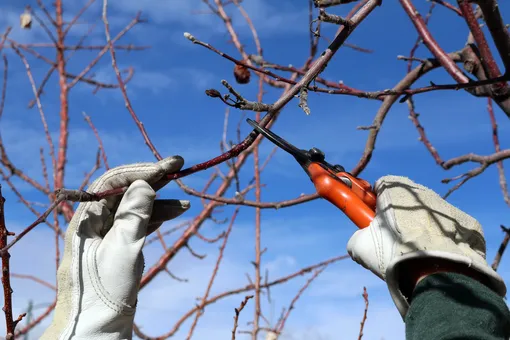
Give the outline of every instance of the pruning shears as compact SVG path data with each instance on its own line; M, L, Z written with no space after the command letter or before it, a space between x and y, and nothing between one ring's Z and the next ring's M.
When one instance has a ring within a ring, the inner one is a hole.
M361 229L369 226L375 216L376 200L376 196L371 186L367 181L355 177L345 170L343 166L339 165L332 165L325 160L325 154L319 149L314 147L308 150L299 149L271 131L262 127L256 122L248 118L247 121L254 129L270 141L279 147L292 155L308 175L315 187L318 195L330 202L345 213L357 227Z

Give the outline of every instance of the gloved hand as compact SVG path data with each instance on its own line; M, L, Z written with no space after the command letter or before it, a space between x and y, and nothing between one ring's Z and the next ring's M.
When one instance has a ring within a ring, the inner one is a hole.
M374 188L377 196L376 215L369 227L356 231L347 244L348 253L355 261L371 271L386 282L393 300L403 319L409 307L409 296L405 296L404 285L425 275L441 271L452 271L470 275L485 283L503 297L506 293L506 287L502 279L486 262L486 246L482 228L478 221L450 204L433 191L404 177L392 176L384 176L376 182ZM416 282L412 282L413 288Z
M53 322L41 338L51 340L83 339L94 340L131 339L139 286L144 267L142 249L147 234L157 229L164 222L180 215L190 207L189 201L169 200L155 200L155 191L161 188L169 182L163 175L179 171L185 162L180 156L166 158L158 163L141 163L123 166L111 169L91 184L87 191L96 193L115 188L129 186L123 196L110 197L97 202L84 202L79 205L66 231L64 255L58 271L58 284L57 301Z

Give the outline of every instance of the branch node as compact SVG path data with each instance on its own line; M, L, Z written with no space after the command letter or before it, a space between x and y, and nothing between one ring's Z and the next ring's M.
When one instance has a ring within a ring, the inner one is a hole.
M298 106L304 111L306 115L310 115L311 112L307 102L308 100L308 90L306 87L302 87L300 91L299 98L300 96L299 104Z

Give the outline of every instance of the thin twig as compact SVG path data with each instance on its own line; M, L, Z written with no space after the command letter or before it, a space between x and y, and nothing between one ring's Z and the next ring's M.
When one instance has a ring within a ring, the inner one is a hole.
M503 255L510 240L510 228L506 228L505 226L501 225L500 227L505 234L494 260L492 264L492 268L496 271L497 271Z
M49 149L49 153L52 161L54 171L57 167L57 162L55 154L55 149L48 126L43 108L41 102L37 93L37 90L30 66L24 55L20 52L18 48L14 46L11 47L18 55L22 61L25 67L37 105L40 115Z
M25 279L33 281L42 285L54 291L56 291L56 287L48 282L36 277L32 275L20 274L15 273L11 273L10 276L14 278Z
M84 118L92 130L95 136L97 141L98 141L99 147L101 154L106 170L109 170L110 168L108 163L106 154L104 146L101 138L96 128L92 122L91 118L84 112L82 112Z
M240 208L235 209L230 221L230 223L224 235L222 244L220 247L219 253L211 276L205 292L203 296L199 305L201 308L195 315L194 321L191 326L186 339L189 340L192 336L199 319L203 314L203 309L211 291L213 284L218 272L228 240L238 213Z
M361 340L364 334L363 333L364 328L367 317L369 303L367 289L366 291L366 287L363 287L363 294L362 294L365 304L364 312L363 315L362 319L360 323L360 329L359 333L358 340Z
M125 102L126 108L130 114L141 132L145 142L154 155L158 160L162 160L162 157L157 150L148 135L143 125L136 114L133 108L130 100L127 94L125 83L122 78L121 74L117 65L116 55L112 40L111 39L108 19L107 18L107 12L108 2L107 0L103 0L102 18L105 28L105 32L107 43L108 48L111 56L112 66L115 72L116 76L123 98ZM139 15L137 15L138 20Z
M254 315L252 333L251 331L252 340L257 340L259 331L260 331L259 324L260 318L262 314L261 305L261 291L260 287L261 283L261 260L262 256L261 243L261 208L255 208L255 260L252 262L255 270L255 298ZM255 202L261 202L261 179L259 145L256 145L253 150L254 162L255 195ZM263 79L261 76L259 79L258 94L257 101L262 102L264 91L264 84ZM255 118L257 122L260 121L261 117L260 112L257 112Z
M244 300L241 303L239 307L234 309L235 311L234 321L234 325L232 331L232 340L235 340L237 327L238 325L238 321L240 313L243 309L247 303L249 299L250 299L254 296L251 295L250 296L246 296Z
M341 255L316 264L302 268L297 271L292 273L262 284L260 288L267 288L282 284L298 277L302 276L317 269L351 257L348 255ZM142 337L147 340L165 339L174 336L182 325L201 308L198 306L194 306L179 319L170 331L162 335L155 337L150 337L144 334ZM248 292L254 289L254 283L250 283L246 286L220 293L215 296L208 299L205 304L206 306L215 303L224 298L235 295ZM135 333L139 336L143 334L139 328L135 325L134 329Z
M498 125L495 116L492 104L492 99L488 98L487 108L489 115L492 127L492 133L494 146L496 152L500 152L501 149L498 132ZM499 177L499 182L502 192L504 200L510 208L510 196L508 190L507 182L504 169L503 160L496 163L498 171Z
M281 334L285 326L285 324L293 309L294 309L297 302L304 292L310 285L327 267L328 266L324 266L319 269L315 270L314 274L310 277L294 297L282 318L280 319L279 324L277 328L277 334Z

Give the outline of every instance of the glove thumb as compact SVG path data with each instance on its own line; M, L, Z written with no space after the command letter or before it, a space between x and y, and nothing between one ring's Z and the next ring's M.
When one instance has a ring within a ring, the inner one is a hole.
M190 208L190 201L186 200L168 199L158 199L154 201L152 213L151 217L148 224L147 231L147 235L149 235L159 228L163 223L167 221L172 220L178 217Z

